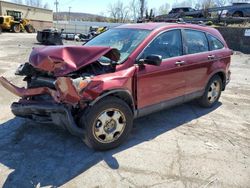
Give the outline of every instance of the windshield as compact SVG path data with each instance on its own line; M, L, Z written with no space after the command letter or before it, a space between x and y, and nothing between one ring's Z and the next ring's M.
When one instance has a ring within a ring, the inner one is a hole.
M131 29L126 29L123 28L119 29L111 29L97 36L85 44L84 46L105 46L118 49L121 55L120 59L118 63L122 63L148 35L150 32L149 30Z

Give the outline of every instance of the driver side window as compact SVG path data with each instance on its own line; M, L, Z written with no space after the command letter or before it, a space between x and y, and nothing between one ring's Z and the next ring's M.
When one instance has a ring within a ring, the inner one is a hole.
M145 58L150 55L158 55L162 56L162 59L166 59L169 58L183 55L182 40L181 36L181 32L179 29L177 30L168 31L158 36L146 47L142 55L142 58Z

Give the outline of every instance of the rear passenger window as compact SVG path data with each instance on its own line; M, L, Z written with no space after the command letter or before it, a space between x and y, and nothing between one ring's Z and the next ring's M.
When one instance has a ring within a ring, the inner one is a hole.
M187 52L188 54L192 54L196 53L205 52L209 50L208 46L208 42L205 33L203 32L192 30L185 30L186 42L187 48Z
M164 59L179 56L183 55L182 39L181 35L181 31L178 29L176 30L168 31L160 35L153 40L144 51L142 57L142 58L146 58L149 55L155 54L156 55L161 55L163 60Z
M221 49L224 47L223 43L216 38L209 34L208 33L208 37L210 48L210 50L214 50Z

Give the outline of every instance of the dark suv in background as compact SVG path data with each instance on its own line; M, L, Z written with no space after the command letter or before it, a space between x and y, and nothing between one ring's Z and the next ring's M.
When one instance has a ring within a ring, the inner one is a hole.
M241 7L233 6L229 9L225 12L227 12L226 15L226 16L239 17L250 17L250 4L245 4L249 6L244 7L243 6Z

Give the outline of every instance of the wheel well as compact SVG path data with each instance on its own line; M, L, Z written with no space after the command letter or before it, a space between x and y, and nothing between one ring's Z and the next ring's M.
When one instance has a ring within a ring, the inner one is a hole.
M113 96L114 96L121 99L128 104L134 114L135 110L135 107L134 102L132 96L126 92L116 92L110 95Z
M134 115L135 111L135 106L133 98L129 91L123 90L125 91L121 90L117 90L119 91L108 91L104 93L94 101L93 101L91 105L93 105L100 100L104 99L105 97L112 96L116 97L122 100L128 104L131 109L131 110Z
M238 13L239 15L244 16L242 11L235 11L233 14L233 15Z
M217 75L221 78L223 86L222 87L223 92L225 90L226 82L226 78L225 73L221 72L219 72L214 75Z

